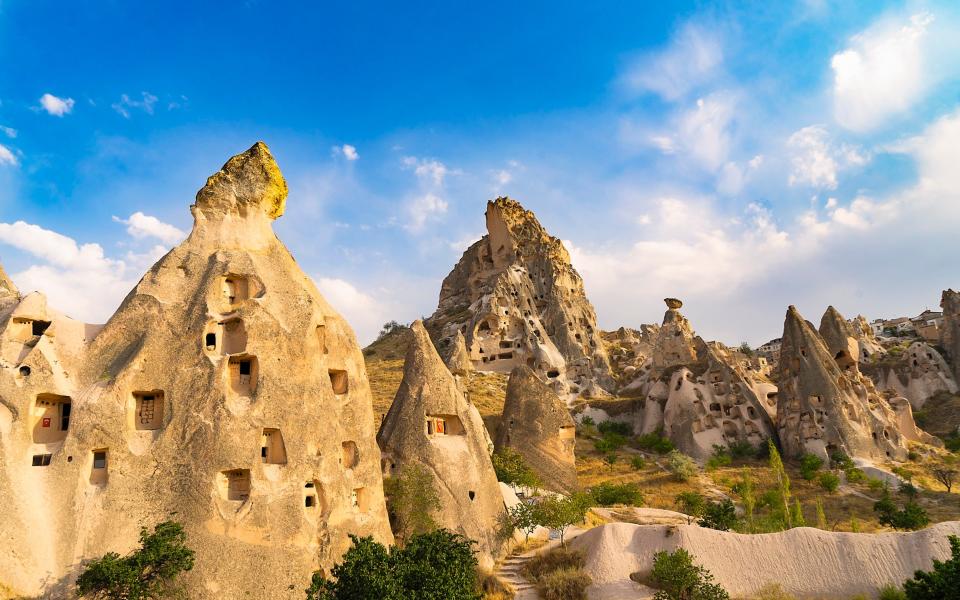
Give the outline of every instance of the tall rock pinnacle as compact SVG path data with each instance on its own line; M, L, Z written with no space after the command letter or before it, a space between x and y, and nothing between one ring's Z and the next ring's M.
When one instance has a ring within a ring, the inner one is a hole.
M444 353L455 341L457 332L462 332L469 357L477 370L509 373L518 365L527 365L561 394L605 395L604 389L613 387L608 359L601 340L594 309L586 297L582 280L571 264L569 255L560 240L549 235L531 212L512 199L502 197L487 203L486 218L487 234L467 250L442 285L438 308L425 324Z

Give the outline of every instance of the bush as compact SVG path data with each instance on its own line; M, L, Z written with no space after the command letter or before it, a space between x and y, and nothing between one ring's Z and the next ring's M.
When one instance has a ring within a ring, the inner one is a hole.
M617 484L609 482L604 482L590 488L589 492L596 504L600 506L625 505L630 506L642 506L643 502L643 496L637 483L627 483Z
M326 580L319 571L314 573L310 588L306 590L307 600L354 600L360 598L374 598L378 600L403 600L409 598L428 600L479 600L476 569L477 563L472 546L475 542L443 529L411 537L405 547L388 549L370 537L359 538L351 535L353 545L332 570L333 580Z
M584 415L580 420L580 424L586 426L591 426L595 425L595 422L593 418L588 415Z
M845 471L846 476L849 483L861 483L867 480L867 477L864 471L855 467Z
M679 481L688 481L697 474L697 464L689 457L676 450L672 450L667 457L667 470Z
M847 454L841 451L836 451L830 455L830 459L832 467L841 469L847 471L856 468L855 464Z
M498 481L512 485L535 488L540 485L539 477L531 470L520 453L511 448L505 447L494 453L492 457L492 461Z
M673 443L667 438L663 436L661 428L654 432L637 436L636 441L637 446L644 450L655 452L659 454L667 454L675 449Z
M646 462L643 456L636 455L632 457L630 462L631 466L634 470L638 470L642 469L646 466Z
M878 592L878 600L906 600L907 598L906 594L901 588L894 585L885 585Z
M554 571L543 577L537 585L540 596L543 600L587 600L586 588L592 583L591 577L581 569L564 568Z
M951 558L945 561L934 560L932 571L916 571L913 578L904 582L904 590L907 600L933 600L937 599L950 600L960 599L960 539L956 536L949 536L949 542L951 549Z
M737 521L735 507L733 503L729 498L718 502L711 502L706 505L703 515L698 524L703 527L724 531L732 530L736 525Z
M834 492L838 489L840 481L839 477L835 474L831 472L822 472L818 478L818 482L823 489L829 492Z
M944 438L944 443L947 450L954 452L960 452L960 434L956 433L948 437Z
M384 478L384 490L393 526L394 531L401 540L436 529L438 526L433 516L441 507L438 495L434 486L434 477L431 471L419 464L411 464L403 467L396 477Z
M515 592L510 585L491 573L478 571L477 576L477 590L481 595L483 600L513 600L515 596Z
M754 456L756 452L756 448L749 442L745 440L738 440L729 444L729 454L735 459L748 458L746 457Z
M699 493L691 491L678 493L675 499L675 504L681 511L688 516L688 524L692 522L692 518L698 518L702 516L706 508L706 499Z
M623 447L629 439L624 436L617 433L609 432L602 435L602 438L594 442L594 447L598 452L607 453L615 451Z
M651 577L652 583L660 590L654 595L654 600L728 600L730 595L717 584L712 583L713 577L706 569L693 563L692 556L682 548L670 553L664 551L658 552L654 555L654 565Z
M706 464L706 470L713 470L720 467L729 466L732 462L732 458L727 447L715 444L713 448L712 456L708 460Z
M930 520L925 510L912 500L908 501L903 509L899 509L891 498L889 492L885 491L881 499L875 503L874 510L878 515L880 525L887 525L896 529L909 530L919 530L929 524Z
M139 535L140 547L122 558L118 553L109 553L89 563L76 581L78 595L90 598L135 600L172 597L180 593L175 579L183 572L192 570L194 563L194 552L186 546L186 535L181 525L171 521L165 521L155 526L152 534L143 526Z
M541 499L535 506L535 521L542 525L559 531L561 546L564 546L564 538L566 529L571 525L583 522L593 498L590 494L577 493L567 497L559 497L551 496Z
M818 470L823 466L824 462L822 458L814 454L807 453L802 456L800 464L800 469L801 475L805 480L810 481L815 478Z
M600 433L605 435L609 433L616 434L625 437L629 437L633 435L633 428L631 424L625 422L613 421L608 420L600 423L597 427Z

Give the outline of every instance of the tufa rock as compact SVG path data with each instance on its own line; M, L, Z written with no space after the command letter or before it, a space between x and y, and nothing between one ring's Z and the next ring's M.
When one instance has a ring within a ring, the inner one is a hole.
M197 195L192 234L152 267L102 329L71 321L48 310L40 296L25 297L4 322L0 392L7 415L0 415L0 497L4 498L5 519L0 520L0 573L13 575L2 582L27 595L56 594L58 582L69 581L86 560L111 551L125 552L136 545L140 528L172 517L183 524L196 555L196 567L182 578L190 598L300 598L303 593L290 582L306 582L317 568L328 571L350 545L349 534L368 535L388 544L392 541L384 501L369 389L361 353L350 327L329 305L272 231L271 222L281 213L286 186L265 145L259 144L228 162Z
M779 389L777 415L780 442L785 454L793 458L810 452L826 459L834 452L841 450L850 456L870 460L906 460L910 441L933 443L933 438L915 428L908 401L889 403L878 394L870 380L859 373L855 362L849 363L850 356L839 353L851 347L838 345L830 349L811 324L802 318L794 306L790 306L786 314L778 372ZM835 327L835 311L828 310L826 330ZM842 338L835 338L832 343L843 344Z
M11 301L15 301L19 299L19 292L13 281L9 278L1 263L0 265L0 304L5 304Z
M682 301L668 297L665 301L669 309L664 314L663 321L659 331L653 353L653 367L658 374L674 367L688 365L696 361L697 356L693 341L694 334L689 321L679 311Z
M832 305L828 307L821 319L819 333L838 366L845 370L857 370L861 353L852 327Z
M874 366L871 370L874 379L880 389L889 390L899 396L905 397L916 410L922 408L928 400L942 393L954 394L958 392L958 385L952 374L948 365L937 349L923 341L915 341L902 354L899 359L891 363L889 359L882 364Z
M940 305L943 312L943 321L940 332L940 344L945 350L952 366L953 376L956 381L960 382L960 292L950 289L943 291Z
M500 542L495 533L497 519L504 509L504 502L491 460L489 438L478 410L466 401L455 380L442 361L421 322L416 320L411 327L411 339L405 360L403 378L392 405L377 434L385 475L397 474L405 465L420 464L433 474L435 487L439 495L441 507L437 520L440 526L460 533L478 542L479 560L488 569L493 563L493 558L499 555Z
M513 200L502 197L487 203L486 220L488 233L468 249L442 284L438 308L426 323L438 346L446 351L454 342L458 331L462 333L470 360L477 370L507 373L521 363L530 367L559 393L604 395L614 384L592 306L586 297L582 280L571 264L569 255L560 240L548 234L532 213Z
M577 475L574 452L575 446L575 424L564 402L524 364L512 370L508 381L506 399L495 442L496 449L511 448L520 453L530 467L540 478L544 488L552 491L571 493L577 489Z
M851 323L854 337L858 340L860 355L859 359L861 362L877 360L885 356L887 352L877 339L872 328L864 316L858 315Z
M459 376L466 375L474 370L472 361L470 359L462 333L458 330L452 343L450 352L447 358L446 363L452 374Z

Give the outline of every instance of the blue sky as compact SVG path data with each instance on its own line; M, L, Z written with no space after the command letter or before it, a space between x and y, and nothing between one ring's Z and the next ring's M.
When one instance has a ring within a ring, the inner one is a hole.
M849 317L912 314L937 305L941 288L960 286L957 234L960 217L960 13L947 2L899 2L617 3L335 3L248 2L244 4L0 1L0 260L22 290L42 289L58 309L86 321L105 321L151 263L191 228L188 206L207 175L260 138L270 145L291 186L287 211L274 228L364 343L388 319L408 321L434 311L441 281L467 245L482 235L485 200L506 193L536 212L549 231L566 242L604 328L660 321L665 295L683 298L693 326L706 338L757 343L779 335L788 303L816 322L831 302Z

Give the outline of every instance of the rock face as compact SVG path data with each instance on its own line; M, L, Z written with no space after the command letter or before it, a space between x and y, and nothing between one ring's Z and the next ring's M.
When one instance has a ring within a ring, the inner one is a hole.
M564 402L527 367L521 364L511 372L507 388L506 400L495 442L496 449L511 448L519 452L533 471L540 477L543 487L548 490L569 493L577 490L577 475L574 450L575 444L575 424Z
M22 355L16 364L3 364L0 395L12 418L0 418L0 497L5 498L0 574L14 573L11 585L30 594L51 590L49 581L74 575L80 561L112 551L125 552L135 545L139 528L171 517L184 524L197 564L184 578L191 598L299 598L301 585L315 568L329 569L350 545L348 534L372 535L385 543L392 540L384 502L369 390L362 355L349 326L327 303L272 231L272 221L282 214L287 187L267 147L259 142L208 179L192 208L195 221L191 235L152 267L101 331L52 314L34 295L23 299L5 323L3 356ZM28 327L41 334L23 340Z
M448 367L452 374L457 375L466 375L474 370L472 361L470 359L462 333L458 330L456 334L446 361Z
M777 415L779 438L785 454L795 457L809 452L827 458L833 451L842 450L851 456L871 460L891 459L906 460L909 441L932 443L934 439L915 428L908 401L901 399L889 403L877 393L870 379L860 374L857 362L856 341L850 337L844 338L837 320L845 322L831 307L824 316L822 327L830 339L831 348L812 326L791 305L786 314L778 374L779 389Z
M440 498L441 509L437 519L440 526L456 531L478 542L481 563L489 567L498 553L500 544L495 533L497 519L505 508L490 456L491 444L477 408L467 402L453 377L442 361L421 322L417 321L411 327L411 341L405 360L403 378L392 405L381 426L377 439L382 452L382 465L386 477L397 473L406 465L419 464L433 474L435 486Z
M640 433L649 433L660 429L682 451L701 461L710 457L714 445L728 446L732 443L745 441L755 446L763 443L775 434L774 423L777 388L759 372L745 368L745 361L738 361L734 352L715 342L707 342L695 335L689 321L678 311L682 304L678 299L665 299L668 307L663 324L656 333L652 356L637 370L638 376L624 389L643 398L643 409L634 427Z
M529 366L560 394L602 395L614 386L608 361L601 339L594 310L585 295L582 279L571 264L569 255L560 240L549 235L533 215L514 200L502 197L487 203L486 220L488 234L469 248L442 284L438 308L426 323L439 348L445 352L454 341L458 331L462 333L470 360L477 370L507 373L520 364Z
M896 362L890 363L889 359L879 366L873 369L879 389L890 391L909 400L913 408L921 409L929 399L944 392L954 394L958 392L958 385L946 362L937 350L925 342L917 341L912 343Z
M859 314L851 323L853 331L853 335L858 341L860 353L860 361L875 360L883 357L887 353L876 337L866 318Z
M944 318L940 335L940 345L944 348L951 363L954 379L960 383L960 292L949 289L942 292L941 306Z
M19 299L19 292L11 279L7 275L1 264L0 266L0 304L8 303Z

